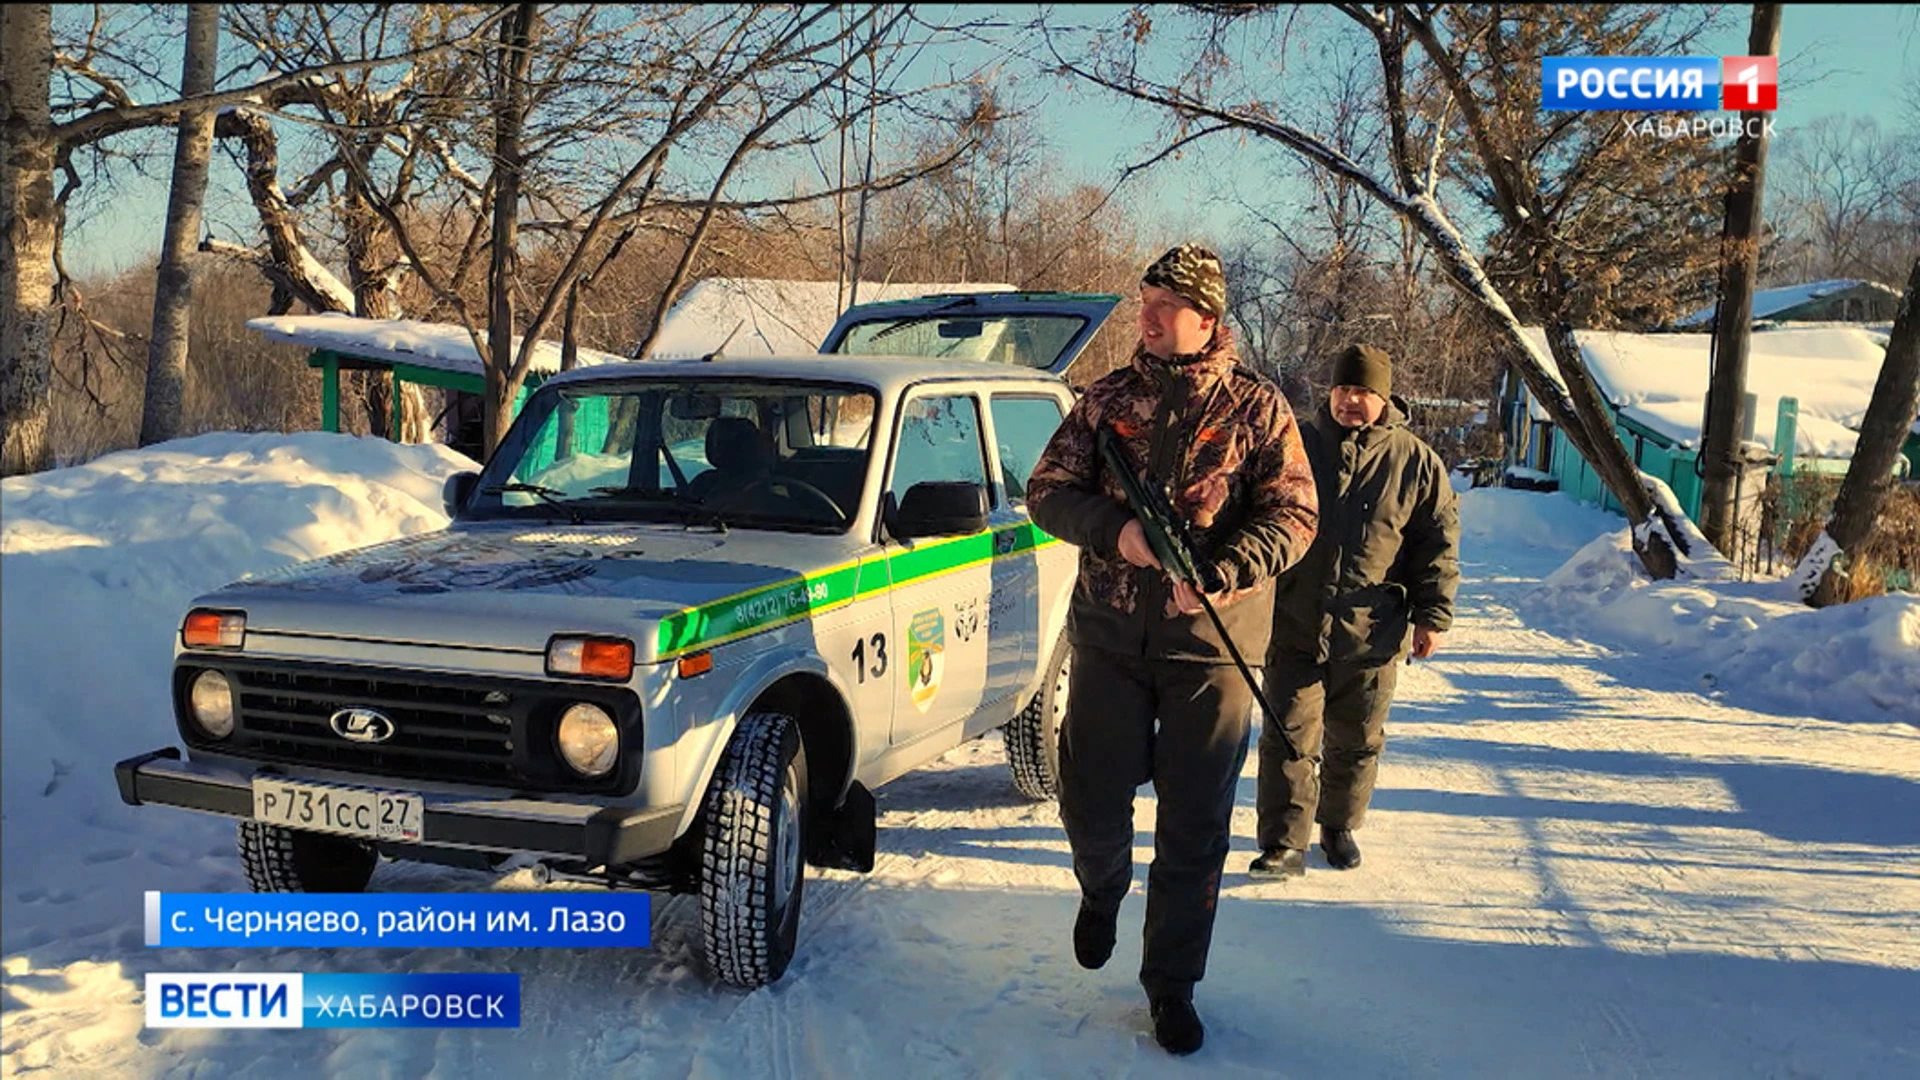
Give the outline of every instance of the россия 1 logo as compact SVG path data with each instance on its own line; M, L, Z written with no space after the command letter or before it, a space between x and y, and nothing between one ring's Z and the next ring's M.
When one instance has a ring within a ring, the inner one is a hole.
M1552 111L1589 110L1638 111L1701 111L1716 110L1768 112L1778 109L1777 57L1579 57L1549 56L1542 60L1542 109Z

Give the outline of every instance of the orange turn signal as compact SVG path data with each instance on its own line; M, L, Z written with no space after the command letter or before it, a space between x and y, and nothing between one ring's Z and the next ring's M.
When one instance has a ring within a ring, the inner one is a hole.
M552 639L548 648L547 665L550 673L625 680L631 676L634 663L634 645L626 639L573 637Z
M239 648L243 646L246 621L245 614L198 609L188 613L182 628L182 639L186 646L204 648Z
M711 670L713 666L713 657L711 651L704 651L699 653L687 655L680 658L678 662L678 675L683 678L689 678L703 674Z

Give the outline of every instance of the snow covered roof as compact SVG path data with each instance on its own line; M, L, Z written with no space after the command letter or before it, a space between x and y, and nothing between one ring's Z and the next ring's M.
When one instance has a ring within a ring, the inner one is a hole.
M838 282L716 277L702 280L689 288L669 311L647 359L677 359L699 357L722 347L729 356L788 356L815 353L842 311L841 287ZM860 283L860 303L905 299L934 294L1015 290L1013 285L998 283Z
M1861 286L1867 286L1898 297L1899 291L1881 283L1858 279L1830 279L1774 288L1755 290L1753 295L1752 318L1757 321L1792 309L1813 300ZM1710 305L1676 324L1689 327L1710 324L1715 316L1715 307Z
M1870 334L1855 326L1762 330L1751 335L1747 389L1758 398L1754 437L1772 446L1780 397L1790 396L1799 399L1795 456L1848 458L1853 452L1856 434L1884 358L1884 347ZM1708 373L1710 334L1642 334L1601 331L1575 331L1575 337L1603 396L1627 417L1684 445L1698 444ZM1529 396L1529 410L1535 420L1548 420L1545 410ZM1531 326L1525 330L1544 351L1546 342L1543 330ZM1559 381L1558 369L1549 364L1548 373Z
M345 355L412 365L480 377L485 372L465 326L404 320L378 320L331 313L301 316L269 316L249 320L246 326L273 340L315 349L326 349ZM536 343L530 370L546 376L560 370L561 345L544 339ZM623 356L583 347L577 349L577 364L584 366L623 361Z

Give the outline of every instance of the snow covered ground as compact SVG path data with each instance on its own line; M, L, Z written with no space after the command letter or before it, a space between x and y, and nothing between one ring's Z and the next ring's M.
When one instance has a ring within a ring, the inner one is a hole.
M1120 948L1106 971L1081 971L1066 941L1076 899L1056 813L1017 799L992 735L881 791L881 855L874 874L818 873L809 881L800 955L782 983L746 996L710 986L700 971L692 901L658 897L654 947L643 952L150 950L141 945L141 892L242 890L230 825L188 812L121 806L109 775L113 760L173 740L162 699L172 630L191 595L250 570L440 526L439 480L466 462L443 449L318 435L205 436L0 485L0 732L5 785L0 937L5 1011L0 1056L8 1076L972 1075L1603 1076L1895 1076L1920 1068L1920 601L1907 597L1809 613L1756 586L1697 577L1654 586L1624 573L1623 522L1552 495L1479 489L1465 494L1461 618L1442 655L1405 674L1361 869L1336 874L1314 854L1307 878L1282 885L1251 882L1254 762L1244 775L1210 971L1197 996L1210 1040L1195 1060L1171 1061L1154 1048L1137 984L1139 895L1124 907ZM522 974L521 1031L142 1031L141 973L212 969L287 971L510 971ZM500 880L456 870L386 865L374 885L394 892L534 887L525 870ZM1154 802L1137 802L1142 887Z

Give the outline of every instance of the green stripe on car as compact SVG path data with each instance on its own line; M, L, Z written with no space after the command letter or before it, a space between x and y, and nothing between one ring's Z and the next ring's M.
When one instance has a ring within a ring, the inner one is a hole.
M1034 525L1029 523L926 545L888 557L832 567L817 574L798 576L681 611L661 621L657 656L663 661L691 651L711 647L818 615L855 601L873 598L897 587L1002 558L1009 558L1061 542Z

